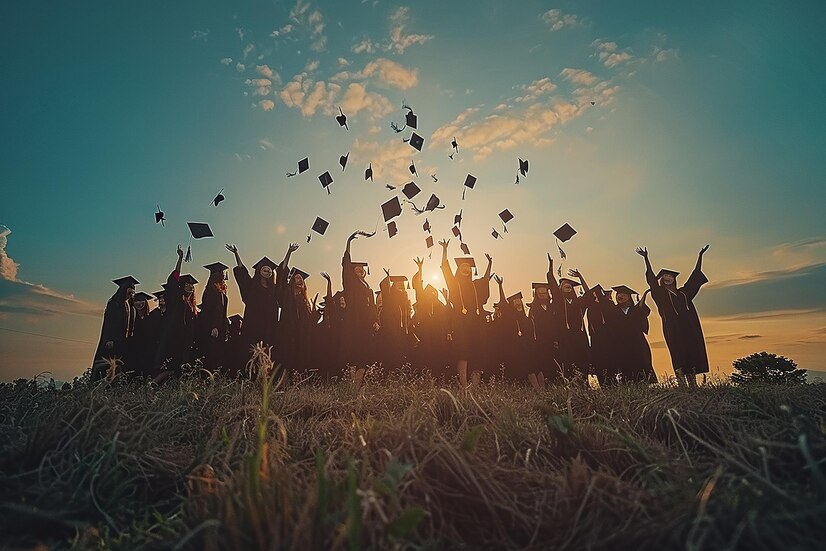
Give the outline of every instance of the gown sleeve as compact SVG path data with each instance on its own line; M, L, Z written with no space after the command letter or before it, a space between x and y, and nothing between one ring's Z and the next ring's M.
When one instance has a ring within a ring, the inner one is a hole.
M696 296L703 285L709 281L701 269L695 267L682 289L688 299L689 300L693 300Z
M237 266L233 268L233 274L237 283L242 300L245 304L251 297L249 296L252 280L245 266Z

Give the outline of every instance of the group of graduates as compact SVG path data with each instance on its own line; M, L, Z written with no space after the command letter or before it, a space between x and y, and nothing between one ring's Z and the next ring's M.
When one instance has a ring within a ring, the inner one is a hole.
M292 243L279 264L264 256L248 270L234 244L225 246L237 262L232 272L244 305L244 315L227 318L227 266L219 262L205 266L210 274L198 306L195 296L195 277L181 273L183 251L179 245L177 263L160 291L153 294L159 305L151 310L152 295L134 292L138 282L131 275L114 281L119 287L106 305L100 341L92 368L92 379L102 378L114 368L133 374L162 381L199 360L203 368L232 377L243 375L255 345L261 343L288 373L309 372L322 379L340 376L350 367L357 383L362 384L366 367L379 364L386 371L403 367L440 376L456 375L462 388L489 376L542 387L547 382L587 382L587 374L595 375L603 387L624 382L656 382L648 339L650 307L645 302L649 293L657 306L675 373L681 384L696 384L695 375L709 370L701 324L692 300L707 279L701 271L704 247L685 286L676 287L677 272L663 269L655 276L645 249L636 250L645 259L648 288L641 296L628 286L590 287L576 269L557 280L550 255L545 281L532 283L533 297L527 305L521 293L507 295L503 278L491 273L492 259L488 254L485 272L474 279L475 262L472 257L455 258L455 271L448 260L448 240L442 240L441 267L446 285L441 291L422 281L423 259L414 259L417 269L411 278L386 272L375 293L368 282L369 264L351 259L351 245L356 239L373 235L357 230L348 239L342 259L342 289L334 292L330 275L322 271L327 291L321 303L309 299L305 272L289 265L298 244ZM498 288L498 301L487 311L493 280ZM415 302L411 303L407 290L412 286Z

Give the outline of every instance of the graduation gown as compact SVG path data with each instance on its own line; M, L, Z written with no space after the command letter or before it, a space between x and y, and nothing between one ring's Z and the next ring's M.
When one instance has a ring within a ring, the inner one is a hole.
M469 277L463 277L454 275L446 258L441 265L443 274L449 293L450 319L451 325L451 347L454 360L479 360L481 356L479 352L481 331L485 320L483 307L488 301L490 292L488 279L484 277L473 280Z
M448 316L448 307L439 301L437 297L426 294L422 286L420 277L417 273L412 280L416 298L412 326L417 342L414 353L414 364L418 370L429 369L435 377L445 373L447 367L451 363L448 358L448 335L449 331Z
M341 307L337 298L325 297L325 304L321 321L318 325L314 334L315 350L315 357L314 361L319 367L320 373L323 379L340 375L346 364L342 338L343 331L346 324L346 308Z
M652 383L657 381L653 367L651 350L646 338L649 328L649 321L650 309L644 302L633 305L629 304L627 308L612 304L605 315L609 318L608 324L611 330L614 356L622 380L626 382L647 382Z
M379 313L380 328L376 336L381 361L386 369L392 369L401 367L408 357L411 349L410 318L410 308L406 292L391 288L389 279L385 278L380 285L382 296L382 307Z
M312 335L316 320L304 295L295 295L293 286L288 283L289 268L285 266L277 269L278 282L277 287L278 302L281 312L279 323L279 356L286 369L291 370L304 371L314 368L311 361L312 353Z
M204 368L211 371L216 371L224 365L228 324L227 314L228 300L226 294L219 291L215 286L214 281L210 278L202 294L201 310L198 317L197 334L198 355L203 357ZM212 329L218 329L217 337L212 336Z
M180 280L180 272L174 271L168 276L165 295L166 303L166 311L162 319L153 369L156 373L160 372L166 362L166 370L178 370L184 364L193 364L195 356L195 334L197 315L184 301L183 284Z
M536 340L534 351L535 356L534 365L535 370L544 374L546 378L554 379L559 373L559 367L557 355L559 346L557 333L558 323L555 318L555 310L550 302L544 305L535 301L531 304L529 315L533 323Z
M504 301L501 306L502 315L495 323L499 324L501 340L501 351L505 367L504 372L505 377L516 382L526 382L528 374L536 372L534 367L535 355L534 347L536 342L533 321L523 312L518 312L510 302Z
M693 302L700 289L708 280L700 269L695 268L684 285L673 292L660 285L652 270L646 270L646 278L661 319L665 341L669 350L673 368L677 372L688 375L710 372L703 333L698 314Z
M241 326L234 324L228 320L227 331L227 339L225 344L224 363L222 371L230 377L236 377L244 366L240 365L241 349Z
M126 298L126 288L121 286L110 298L106 305L104 313L100 338L92 364L92 380L101 380L105 375L109 365L104 362L112 358L120 358L124 363L123 369L129 369L124 360L129 353L127 341L132 336L134 328L135 310L131 300ZM114 346L110 349L106 349L106 343L111 341Z
M611 315L613 303L609 300L605 294L592 289L583 298L587 306L588 331L590 338L590 346L592 370L596 376L601 386L609 386L617 383L617 375L621 373L619 357L617 353L617 339L614 320Z
M274 346L276 342L276 327L278 319L278 309L275 279L271 280L268 286L261 286L258 270L254 270L253 277L250 276L245 266L236 266L232 271L240 292L241 298L244 304L243 321L240 338L239 352L240 356L233 360L237 365L236 370L243 371L251 356L252 347L259 342L263 342L265 346Z
M549 282L552 296L552 305L555 309L556 329L559 346L557 358L565 376L570 378L576 370L584 377L590 372L591 366L589 342L584 318L587 311L587 299L573 295L564 295L552 277Z
M354 266L349 253L345 252L342 259L342 277L343 291L347 306L345 310L345 323L341 333L342 361L347 364L363 368L377 360L374 348L373 324L378 321L374 293L367 282L359 279L353 271Z
M153 314L147 310L143 316L136 312L134 323L134 328L132 336L128 340L128 358L126 362L130 371L139 376L151 376L153 372L153 367L156 350L156 337L152 315Z

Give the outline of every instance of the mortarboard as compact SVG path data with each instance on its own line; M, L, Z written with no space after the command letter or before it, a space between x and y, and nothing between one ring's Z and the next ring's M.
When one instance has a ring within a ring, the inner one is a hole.
M470 174L468 174L464 183L464 187L467 188L473 189L476 183L477 179L476 177ZM466 189L463 189L462 199L463 201L465 197L465 193Z
M129 287L133 288L140 283L134 277L130 275L113 280L113 282L120 287Z
M451 140L451 145L453 149L453 153L449 154L449 158L452 160L454 157L455 153L459 152L458 151L458 144L455 137Z
M343 155L340 156L339 163L342 168L342 171L344 171L349 158L349 151L347 154Z
M151 295L142 291L137 293L133 296L133 300L142 300L147 301L154 300L154 297Z
M292 177L297 175L295 174L301 174L305 172L310 169L308 156L298 161L298 168L297 172L286 172L287 177Z
M161 223L163 227L165 219L164 212L160 210L159 204L157 207L157 211L155 214L155 223Z
M409 140L409 144L418 151L421 151L424 143L424 138L419 135L415 132L413 132Z
M198 281L195 277L190 274L184 274L180 276L179 281L182 285L188 283L194 286L194 285L198 283Z
M264 266L268 266L274 270L277 268L277 264L272 261L268 257L264 256L258 262L253 265L253 270L258 270Z
M320 234L320 235L324 235L330 223L322 218L317 217L312 227L312 230Z
M663 275L667 274L671 274L672 276L676 278L677 274L678 276L680 272L668 269L662 269L656 274L656 279L660 279Z
M330 171L326 171L322 174L318 178L323 188L326 189L328 194L330 194L329 186L333 183L333 179L329 172Z
M528 160L524 160L520 158L518 159L519 165L519 172L520 172L522 176L526 176L528 172L529 166Z
M370 271L369 270L369 264L368 262L360 261L351 261L351 264L354 268L359 266L365 269L366 273L369 275Z
M225 198L223 194L222 195L223 190L222 188L212 201L215 207L217 207L219 203L225 200Z
M454 225L458 226L459 227L461 226L463 209L460 209L460 212L454 216Z
M581 283L572 279L563 277L559 279L559 283L560 285L565 282L569 283L570 284L574 287L582 285L581 284Z
M506 224L514 218L514 217L508 209L506 209L499 213L500 220L501 219L504 225L505 224Z
M460 244L460 248L465 255L470 255L470 250L467 244L463 242Z
M228 318L231 323L233 323L237 324L238 322L243 320L242 316L238 314L234 314Z
M567 223L565 223L552 234L558 239L557 244L561 259L566 259L566 254L559 244L559 241L565 242L575 235L577 232Z
M402 188L402 192L408 200L412 199L419 194L421 190L415 183L411 181Z
M454 258L457 268L463 263L467 263L471 266L469 267L475 268L476 267L474 258L469 256L465 257L458 257Z
M414 114L412 110L411 110L405 115L406 125L414 129L417 129L417 115Z
M381 206L383 216L385 222L389 222L393 218L400 215L402 212L401 204L400 204L398 196L396 196L386 202Z
M426 238L426 244L427 248L432 248L434 244L434 240L432 235Z
M203 266L212 273L223 272L229 268L229 267L220 262L216 262Z
M402 284L406 283L408 279L407 276L401 275L393 275L389 276L390 281L394 283L398 283Z
M391 238L397 234L398 230L397 225L395 221L390 221L387 225L387 227L389 238Z
M461 235L461 231L458 226L454 226L452 229L452 232L455 237L459 237Z
M625 285L618 285L611 288L618 294L622 293L630 296L633 295L640 295L636 291Z
M372 164L370 163L364 174L364 179L367 180L373 181L373 173Z
M433 174L431 174L431 178L432 178L434 183L437 183L438 181L438 179L435 173Z
M431 231L431 227L428 219L426 217L426 219L422 227L423 227L423 231L427 231L429 234Z
M537 290L535 289L542 288L548 288L549 290L549 286L547 282L533 282L532 285L532 289Z
M494 239L498 239L500 236L499 232L494 228L492 228L492 230L491 234Z
M162 290L151 293L157 298L159 298L165 295L166 289L162 289Z
M292 277L297 274L301 275L302 279L305 280L309 278L310 274L302 270L295 267L291 267L288 277L291 281Z
M425 207L421 209L417 207L413 203L413 209L417 214L421 214L427 211L433 211L438 208L442 209L445 208L440 202L440 199L434 194L432 194L427 203Z
M416 176L418 176L417 171L415 165L413 161L411 161L411 163L408 168L409 168L410 173Z
M523 296L521 291L519 292L506 298L507 302L511 302L514 300L519 299L523 299Z
M214 236L208 224L206 223L188 222L187 224L193 238L197 239L209 237L213 237Z
M339 107L340 115L335 117L340 127L345 127L345 129L349 130L349 128L347 124L347 118L346 116L341 109L340 105Z

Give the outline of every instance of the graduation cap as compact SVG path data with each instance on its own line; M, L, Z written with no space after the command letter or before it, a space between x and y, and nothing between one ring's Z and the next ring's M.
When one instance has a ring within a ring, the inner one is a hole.
M222 188L212 201L215 207L217 207L219 203L225 200L225 198L223 194L222 195L223 190Z
M452 229L452 232L454 236L459 237L461 236L461 231L459 227L458 226L454 226Z
M428 219L426 217L426 219L422 227L423 227L423 231L425 231L429 233L431 232L431 227Z
M411 108L405 116L406 125L414 129L417 129L417 121L418 123L417 117Z
M152 293L156 299L164 296L166 292L166 289L162 289L162 290Z
M230 268L224 264L220 262L216 262L203 266L208 270L212 273L222 273Z
M369 270L369 264L368 262L360 261L354 261L350 264L354 267L359 267L359 266L365 269L366 273L369 275L370 271Z
M274 270L277 268L277 264L268 258L269 257L264 256L257 262L252 266L254 270L258 270L264 266L268 266Z
M459 152L458 151L458 144L455 137L452 138L451 144L453 151L450 155L449 153L449 158L452 160L454 157L455 153Z
M237 326L238 322L239 322L243 320L242 316L238 314L234 314L228 318L231 324L236 324Z
M413 161L411 161L409 168L410 173L416 176L418 176L417 171L415 165Z
M408 200L412 199L422 191L415 183L411 181L402 188L402 192Z
M155 214L155 223L161 223L163 227L164 225L165 218L163 210L161 212L159 205L157 207L157 211Z
M526 176L528 172L529 168L529 164L528 160L524 160L520 158L518 159L519 167L519 171L522 176Z
M503 224L506 224L514 218L514 217L511 212L507 209L505 209L499 213L499 218L502 220Z
M133 288L140 283L134 277L130 275L129 276L125 276L111 281L120 287L129 287Z
M559 244L559 241L565 242L575 235L577 232L567 223L565 223L552 234L558 239L557 244L561 259L567 258L565 253Z
M582 284L581 283L575 280L569 278L563 277L559 279L559 283L560 285L566 282L570 284L571 284L572 287L580 286Z
M499 239L500 237L500 235L498 231L494 228L492 228L492 230L491 234L494 239Z
M324 235L329 225L329 222L318 216L312 226L312 230L321 235ZM308 240L309 242L309 235Z
M473 189L476 183L477 179L476 177L470 174L468 174L464 183L464 187L467 188ZM463 201L465 197L465 193L466 189L463 189L462 199Z
M595 101L590 101L590 103L593 107L595 105Z
M421 151L424 143L424 138L415 132L414 131L408 141L411 147L412 147L418 151Z
M663 276L667 274L673 275L671 276L675 278L679 275L680 272L668 269L662 269L657 273L656 278L658 280Z
M387 184L385 185L386 189L391 190L391 191L396 189L397 187L390 184Z
M341 109L340 105L339 107L340 115L336 116L336 120L340 126L341 127L345 127L345 129L349 130L349 128L347 124L347 118L346 116Z
M206 223L188 222L187 224L193 238L198 239L210 237L214 236L208 224Z
M286 172L287 177L292 177L297 175L295 174L301 174L309 170L310 166L308 157L305 157L298 162L298 168L297 172Z
M532 285L532 289L535 290L539 288L548 288L549 290L550 285L546 282L534 282L530 285Z
M620 285L612 287L613 291L619 294L626 294L630 296L635 295L640 295L636 291L625 285Z
M436 183L438 182L438 178L437 178L436 174L431 174L431 178L432 178L434 183Z
M309 278L310 274L302 270L295 267L291 267L288 277L291 281L295 274L301 275L302 279L305 280Z
M506 299L509 303L517 299L522 300L523 298L522 292L521 291L517 293L510 296Z
M340 156L339 163L342 168L342 172L344 172L347 163L349 158L349 151L347 154Z
M133 300L142 300L147 301L154 300L154 297L151 295L142 291L137 293L133 296Z
M413 203L413 209L417 214L421 214L427 211L433 211L437 209L441 209L445 208L443 204L442 206L440 200L435 194L432 194L427 203L425 207L421 209L417 207Z
M458 226L459 227L461 226L462 216L463 209L460 209L460 213L456 214L454 217L454 225Z
M390 238L394 237L398 232L398 230L397 225L395 221L390 221L387 225L388 234Z
M194 285L198 283L198 281L195 277L190 274L184 274L180 276L179 281L182 284L186 284L188 283L194 286Z
M432 235L426 238L426 244L427 248L432 248L434 244L434 240Z
M463 264L469 264L470 267L476 269L476 266L474 258L470 256L464 257L458 257L454 258L455 264L456 262L457 269Z
M370 163L368 167L365 171L364 176L365 181L369 179L371 181L373 181L373 174L372 163Z
M401 204L397 195L381 205L382 212L383 216L385 222L389 222L393 218L399 216L402 212Z
M460 248L465 255L471 255L470 250L467 244L463 242L460 244Z
M329 172L330 171L326 171L322 174L318 178L323 188L330 194L329 186L333 183L333 179Z

